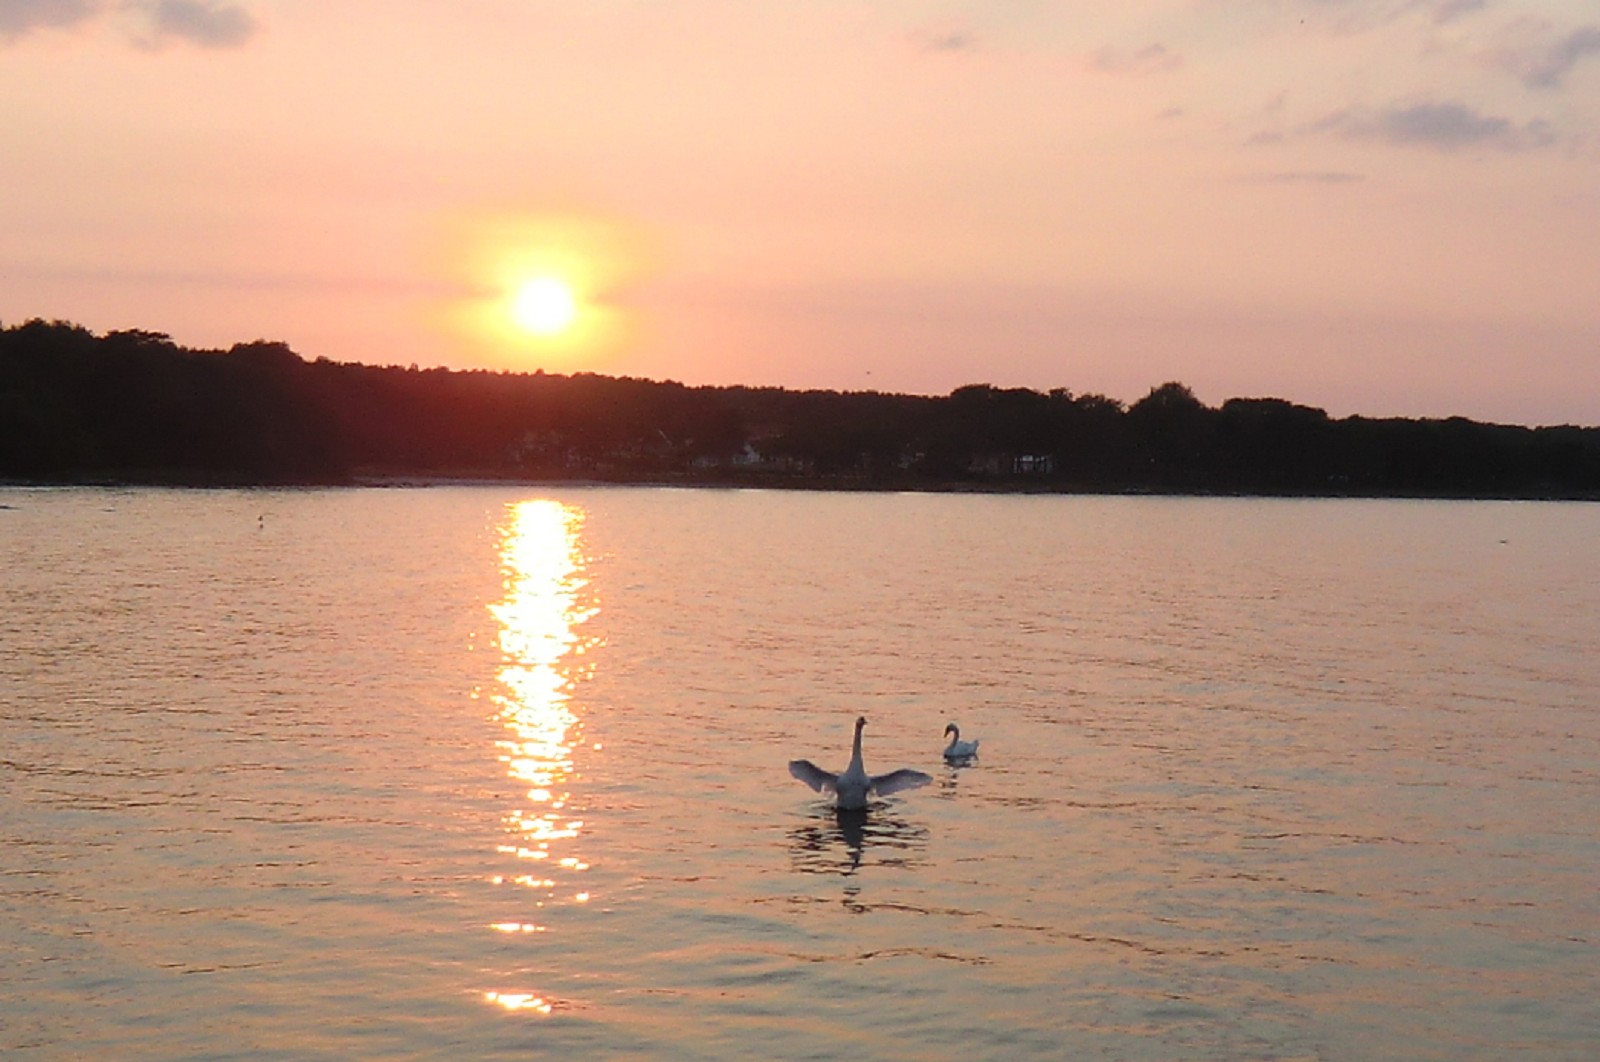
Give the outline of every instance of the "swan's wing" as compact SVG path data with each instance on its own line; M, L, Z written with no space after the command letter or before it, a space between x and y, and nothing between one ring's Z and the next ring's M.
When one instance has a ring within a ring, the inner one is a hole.
M871 778L871 788L883 797L899 791L918 787L930 783L933 777L923 772L904 768Z
M831 791L836 788L837 776L817 767L808 760L798 759L789 762L789 770L792 776L819 792L827 790Z

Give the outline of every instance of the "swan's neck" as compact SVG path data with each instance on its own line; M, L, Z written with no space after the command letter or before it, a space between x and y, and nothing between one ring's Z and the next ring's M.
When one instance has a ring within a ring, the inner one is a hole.
M860 769L863 765L862 744L863 726L859 723L855 726L852 749L851 767Z

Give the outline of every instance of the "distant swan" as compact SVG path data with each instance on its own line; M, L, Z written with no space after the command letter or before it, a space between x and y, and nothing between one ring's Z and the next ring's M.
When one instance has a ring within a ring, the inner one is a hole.
M943 752L944 758L948 761L971 759L977 755L980 741L976 739L969 741L961 741L959 729L955 723L949 723L944 730L945 734L951 735L951 740Z
M819 792L830 791L836 795L836 807L846 810L857 810L867 807L867 798L870 793L886 796L899 791L928 784L933 779L927 774L916 770L903 768L882 775L870 776L865 772L862 753L862 732L867 720L859 716L855 724L851 761L843 772L838 775L822 770L804 758L790 761L789 770L792 776Z

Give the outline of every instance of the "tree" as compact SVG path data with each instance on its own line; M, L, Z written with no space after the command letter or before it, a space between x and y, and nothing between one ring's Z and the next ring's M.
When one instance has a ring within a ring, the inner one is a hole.
M1173 381L1157 386L1127 410L1127 421L1143 456L1154 486L1170 489L1204 489L1212 484L1207 466L1215 411L1203 405L1186 385Z

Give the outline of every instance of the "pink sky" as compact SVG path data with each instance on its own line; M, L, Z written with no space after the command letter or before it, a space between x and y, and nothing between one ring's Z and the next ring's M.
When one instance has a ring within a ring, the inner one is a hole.
M1275 396L1346 413L1600 425L1600 5L1591 0L1132 0L1125 3L507 0L0 0L0 323L39 317L166 332L188 347L280 338L306 356L377 363L595 371L684 381L942 393L969 382L1102 393L1129 401L1174 378L1212 405L1234 396ZM555 262L586 288L591 325L557 343L493 328L511 271Z

